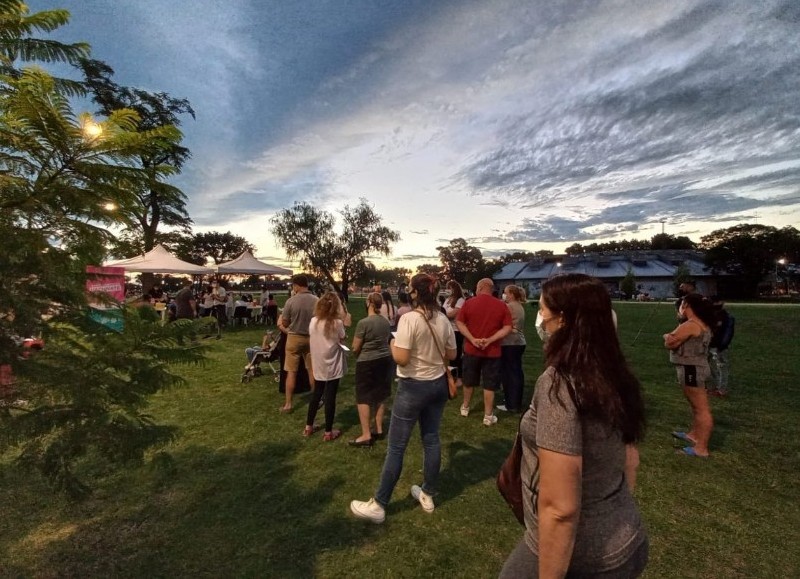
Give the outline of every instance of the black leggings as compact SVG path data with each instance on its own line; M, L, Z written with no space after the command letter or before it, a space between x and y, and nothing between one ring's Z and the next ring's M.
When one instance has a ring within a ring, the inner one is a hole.
M319 406L320 401L324 394L325 416L325 432L331 432L332 430L336 407L336 400L340 379L326 381L316 380L314 389L309 403L306 422L307 426L313 426Z

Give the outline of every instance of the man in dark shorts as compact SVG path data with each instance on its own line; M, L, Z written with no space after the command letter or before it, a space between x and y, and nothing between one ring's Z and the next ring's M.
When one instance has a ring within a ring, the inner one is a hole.
M296 384L301 358L303 359L312 390L314 386L309 340L309 325L314 313L318 298L309 291L307 276L299 274L292 277L292 289L293 295L287 301L278 322L279 329L287 335L284 366L286 373L285 402L279 411L286 413L292 410L292 399Z
M475 297L466 301L459 312L455 322L464 338L464 354L462 360L462 377L464 396L460 412L465 417L469 415L471 399L475 386L483 386L484 412L483 425L490 426L496 424L497 418L494 414L494 402L495 392L500 386L501 340L512 331L513 323L510 311L503 301L493 296L494 284L490 278L483 278L477 284Z

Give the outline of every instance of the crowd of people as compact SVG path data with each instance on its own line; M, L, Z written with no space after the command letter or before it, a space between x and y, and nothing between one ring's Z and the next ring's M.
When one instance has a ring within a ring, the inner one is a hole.
M372 497L350 502L351 514L374 523L382 523L403 468L404 456L415 426L419 426L423 455L422 480L410 487L410 496L428 513L435 511L441 463L440 425L449 393L446 370L450 369L462 388L459 415L469 418L475 388L482 388L482 424L490 428L499 422L495 410L521 414L519 430L523 447L521 466L525 532L503 567L501 577L575 576L586 577L637 577L648 562L648 538L633 497L639 460L637 445L644 435L644 405L640 383L627 366L617 334L617 320L607 288L600 280L581 274L559 275L542 284L535 330L544 343L545 368L537 380L531 403L526 408L522 362L527 343L524 334L526 294L516 285L505 286L500 300L491 279L480 280L471 299L457 282L451 281L442 301L435 277L418 273L397 297L397 306L388 291L374 291L365 298L366 315L356 325L350 347L344 342L351 319L344 300L333 291L318 297L308 290L308 280L302 274L292 278L292 294L278 318L278 327L287 334L285 400L280 412L289 413L294 407L294 386L302 358L314 393L309 397L303 436L309 437L323 429L322 441L331 442L342 435L335 425L337 392L351 353L355 356L355 390L360 432L347 443L354 447L371 447L387 433L384 420L394 381L397 385L390 411L386 456ZM691 429L672 434L687 444L679 453L706 458L713 423L708 402L709 391L728 392L726 351L732 337L733 320L720 301L704 298L687 285L678 304L679 325L663 339L692 412ZM324 407L324 427L315 425L318 409ZM495 406L495 393L503 391L503 403Z

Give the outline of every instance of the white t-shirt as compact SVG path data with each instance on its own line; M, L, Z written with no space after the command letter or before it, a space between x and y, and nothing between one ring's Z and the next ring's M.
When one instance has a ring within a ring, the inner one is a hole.
M417 310L405 314L399 319L394 346L412 351L407 366L397 366L397 376L405 378L411 378L419 380L433 380L443 375L445 371L442 356L443 352L439 349L423 316ZM456 349L455 335L450 323L444 314L436 312L433 318L429 320L431 328L436 332L442 348L447 349Z
M457 300L455 305L451 307L449 298L445 300L444 307L445 311L447 314L454 332L458 332L459 330L457 326L455 317L449 318L450 313L455 310L459 310L465 304L465 299L462 297Z
M340 343L345 337L345 331L343 321L339 319L334 320L334 330L331 336L325 336L325 323L319 321L316 317L312 317L309 326L309 341L313 372L315 380L328 381L343 377L347 370L346 352L340 347Z

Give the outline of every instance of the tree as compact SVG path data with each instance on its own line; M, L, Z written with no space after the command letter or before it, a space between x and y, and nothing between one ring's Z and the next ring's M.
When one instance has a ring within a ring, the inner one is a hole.
M652 237L650 243L650 248L654 250L681 250L696 249L697 244L687 237L685 236L678 236L678 237L665 233L663 234L658 234Z
M478 248L471 246L462 238L456 238L451 240L448 246L436 247L443 267L442 274L444 284L453 279L466 287L472 287L478 280L484 269L484 260L481 252Z
M633 272L631 267L629 266L627 270L626 274L620 283L620 290L627 299L631 299L636 291L636 280Z
M290 259L299 258L302 266L327 280L336 291L340 291L347 299L347 290L351 282L366 266L366 256L373 251L385 256L391 253L391 244L401 239L399 233L382 225L382 219L365 200L361 199L355 207L346 206L340 212L342 227L338 234L335 228L336 220L332 214L304 202L297 202L291 208L280 211L270 219L272 232Z
M684 283L693 281L691 275L690 267L683 261L675 270L673 278L673 293L677 298L679 295L679 288Z
M705 263L716 273L725 271L738 277L745 295L756 298L759 283L769 274L775 271L777 261L782 258L797 261L800 256L800 232L793 227L788 226L781 229L771 226L755 224L743 224L724 229L717 230L701 238L701 247L706 250Z
M256 248L243 237L235 235L229 231L224 233L213 232L200 233L185 237L180 240L177 250L177 256L187 261L201 265L206 264L210 258L216 265L234 259L245 251L255 252Z
M141 458L144 449L164 438L164 432L143 413L148 394L174 382L169 363L198 360L203 349L188 343L191 324L165 326L124 310L125 329L119 334L88 320L84 290L86 265L99 262L111 237L108 227L125 223L123 214L106 210L107 202L124 207L133 203L129 190L147 177L132 161L141 151L174 142L178 135L173 126L141 131L135 111L116 110L100 123L74 113L63 84L36 67L13 70L5 59L0 80L0 236L3 240L3 257L0 261L0 366L4 366L4 380L0 390L0 453L14 453L20 463L35 467L58 488L77 495L87 491L74 469L80 457L92 451L110 460ZM0 0L0 43L4 58L8 58L10 46L31 45L15 54L25 59L44 50L46 59L59 59L64 52L54 43L22 42L32 29L50 30L65 21L65 17L50 18L46 13L26 17L28 27L19 23L24 4ZM26 336L43 336L46 349L27 359L18 344ZM9 383L8 369L16 379Z
M185 194L178 188L167 183L165 178L179 174L184 164L191 156L189 149L183 146L180 138L162 142L154 142L152 147L141 149L137 157L138 165L149 177L148 181L138 183L132 190L137 202L125 208L132 218L132 225L126 230L133 242L142 246L142 252L150 251L157 244L160 226L170 227L187 234L191 231L192 221L187 212ZM188 100L174 98L164 92L154 93L139 89L120 86L112 80L114 72L110 66L101 61L85 58L79 61L78 66L85 78L84 84L99 107L98 113L107 116L116 110L125 109L136 111L139 117L139 128L146 131L166 127L178 128L181 123L181 115L188 114L194 119L195 115ZM152 284L152 274L146 274L141 277L145 292Z
M438 278L443 275L443 266L435 264L423 264L418 266L417 265L416 273L419 274L424 273Z

